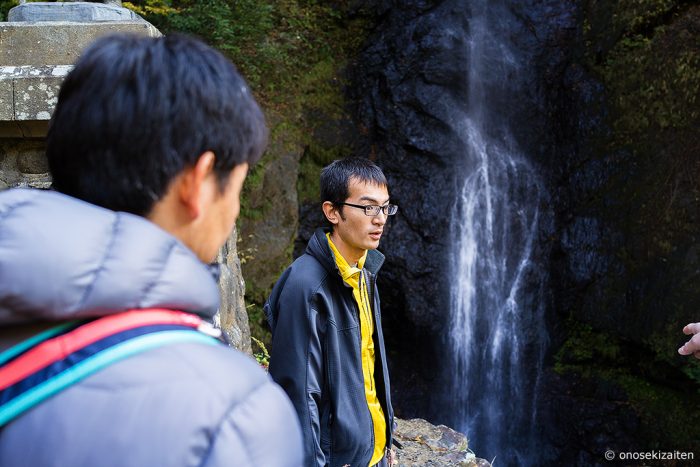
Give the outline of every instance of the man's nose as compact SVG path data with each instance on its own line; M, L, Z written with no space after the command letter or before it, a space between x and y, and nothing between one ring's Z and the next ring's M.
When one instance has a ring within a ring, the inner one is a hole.
M389 216L383 212L385 211L381 210L380 211L377 215L373 217L373 223L379 225L383 225L385 224L388 217Z

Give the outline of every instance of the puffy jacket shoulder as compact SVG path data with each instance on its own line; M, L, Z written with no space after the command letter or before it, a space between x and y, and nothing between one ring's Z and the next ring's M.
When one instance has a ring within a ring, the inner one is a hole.
M210 346L195 344L179 344L159 348L115 363L39 405L6 427L0 436L0 465L86 465L103 466L148 465L209 466L228 465L251 466L259 465L298 467L301 463L301 439L297 418L288 399L250 357L222 346Z

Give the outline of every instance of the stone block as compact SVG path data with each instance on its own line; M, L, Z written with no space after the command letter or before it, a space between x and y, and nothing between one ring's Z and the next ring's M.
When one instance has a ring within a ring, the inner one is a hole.
M15 120L49 120L58 99L58 93L64 77L41 76L36 77L27 77L19 78L14 81L14 90Z
M14 119L14 111L13 84L12 80L4 80L0 79L0 121L8 121Z
M28 152L17 159L17 168L20 173L29 175L45 174L49 172L48 161L43 151L36 151L32 152Z
M0 187L29 187L46 189L50 187L51 181L45 156L45 143L41 140L14 139L6 140L0 139Z
M56 22L45 22L37 23L15 22L0 23L0 66L30 66L69 65L74 63L86 47L99 37L114 33L129 33L154 37L161 36L160 32L148 22L140 21L120 21L96 23Z
M33 2L19 5L11 9L8 14L8 22L36 22L59 21L82 22L127 21L135 21L142 20L137 14L125 8L117 6L98 3L80 2Z
M0 67L0 117L0 121L27 121L31 120L44 121L49 120L56 104L60 85L72 66L24 66L14 67L8 66ZM9 89L10 95L7 94Z
M0 139L5 138L18 138L33 139L42 138L46 136L48 129L48 121L0 121Z
M21 129L18 124L14 121L0 121L0 140L4 139L17 138L22 138L23 134Z
M17 126L23 138L33 139L40 138L44 138L47 133L49 120L31 120L29 121L16 121Z

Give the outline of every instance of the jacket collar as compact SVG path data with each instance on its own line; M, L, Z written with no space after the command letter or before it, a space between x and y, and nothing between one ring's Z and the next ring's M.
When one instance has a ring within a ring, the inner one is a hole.
M331 230L327 228L318 228L309 241L306 249L306 253L314 257L328 272L338 273L338 268L336 264L335 259L327 240L326 234ZM368 250L367 257L365 261L364 268L373 274L376 275L383 264L385 258L383 254L376 250Z

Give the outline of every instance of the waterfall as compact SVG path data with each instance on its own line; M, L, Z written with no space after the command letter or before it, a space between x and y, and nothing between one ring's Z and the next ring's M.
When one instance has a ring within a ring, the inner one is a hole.
M546 339L544 322L546 274L537 259L540 210L545 195L538 175L514 140L509 123L509 103L525 90L519 88L519 78L529 65L509 43L508 27L516 21L502 1L470 1L469 40L468 107L463 121L458 123L465 147L462 171L458 177L457 196L452 217L451 312L448 337L450 353L449 403L451 422L468 435L470 447L481 457L494 458L497 465L536 465L538 448L536 401Z

